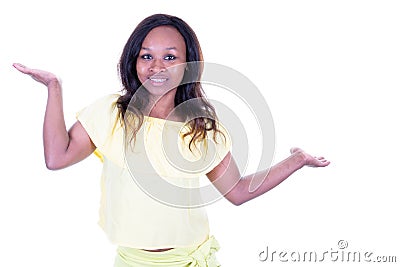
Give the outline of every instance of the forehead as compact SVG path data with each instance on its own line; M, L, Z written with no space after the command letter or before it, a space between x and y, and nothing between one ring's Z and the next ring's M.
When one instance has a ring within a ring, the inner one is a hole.
M147 35L143 42L142 46L149 49L164 48L169 48L173 47L177 49L181 49L185 50L186 47L185 42L183 37L177 29L171 26L160 26L151 30Z

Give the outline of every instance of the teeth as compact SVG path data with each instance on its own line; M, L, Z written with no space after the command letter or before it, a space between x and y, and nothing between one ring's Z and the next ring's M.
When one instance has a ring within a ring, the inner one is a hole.
M150 80L157 83L161 83L166 81L166 79L164 78L151 78Z

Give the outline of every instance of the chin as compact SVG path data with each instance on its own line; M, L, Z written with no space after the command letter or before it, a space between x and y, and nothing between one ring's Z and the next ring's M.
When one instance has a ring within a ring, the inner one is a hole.
M172 93L175 94L176 90L176 87L171 89L170 87L157 87L147 86L145 87L147 91L151 96L160 97L161 97L168 94L168 95Z

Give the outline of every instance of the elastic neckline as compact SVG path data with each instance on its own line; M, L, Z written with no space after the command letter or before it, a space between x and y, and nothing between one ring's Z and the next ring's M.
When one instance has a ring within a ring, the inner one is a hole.
M161 118L153 117L144 115L144 117L146 120L147 121L158 122L164 124L172 124L179 125L181 126L185 124L185 122L176 121L163 119Z

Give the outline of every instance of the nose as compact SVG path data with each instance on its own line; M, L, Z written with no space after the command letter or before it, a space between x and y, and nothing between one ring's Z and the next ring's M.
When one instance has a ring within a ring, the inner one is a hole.
M154 73L163 72L166 70L166 69L162 61L163 60L154 59L156 60L153 60L150 66L150 71Z

